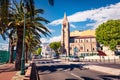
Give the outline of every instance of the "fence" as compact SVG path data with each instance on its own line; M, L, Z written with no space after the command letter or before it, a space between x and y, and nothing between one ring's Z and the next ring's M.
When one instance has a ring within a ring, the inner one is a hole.
M0 63L5 63L9 61L9 56L10 56L8 51L0 51Z
M80 58L81 61L85 61L94 62L107 63L112 63L116 64L114 63L120 64L120 56L87 56L83 58Z

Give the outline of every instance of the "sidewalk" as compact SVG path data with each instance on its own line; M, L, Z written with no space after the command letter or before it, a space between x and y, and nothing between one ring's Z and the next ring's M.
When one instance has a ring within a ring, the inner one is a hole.
M20 72L21 71L15 71L15 67L13 66L16 64L12 64L8 63L6 64L1 64L0 67L0 80L23 80L24 76L25 75L21 75ZM28 67L30 63L31 62L27 63L26 62L25 66Z
M120 76L120 69L113 68L109 67L107 67L96 65L86 65L82 67L88 68L92 70L93 70L105 73L109 74L114 75Z
M23 80L24 79L24 75L21 75L20 71L17 71L15 75L14 73L14 76L10 79L13 80ZM26 63L25 65L26 67L29 66L29 63Z
M3 64L1 65L0 66L0 80L11 80L13 76L18 72L16 70L15 72L14 64Z

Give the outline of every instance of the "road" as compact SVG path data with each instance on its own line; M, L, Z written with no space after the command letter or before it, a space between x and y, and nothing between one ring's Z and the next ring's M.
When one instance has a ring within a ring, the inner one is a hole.
M37 64L38 73L40 78L40 80L119 80L119 77L117 76L111 75L104 73L99 72L90 70L83 67L85 65L79 64L81 63L77 64L73 64L75 63L70 64L66 64L60 61L53 60L49 59L51 60L37 60L35 61Z

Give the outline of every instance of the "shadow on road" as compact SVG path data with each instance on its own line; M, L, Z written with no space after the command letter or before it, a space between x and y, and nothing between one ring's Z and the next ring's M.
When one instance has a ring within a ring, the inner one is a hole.
M84 80L97 80L89 77L80 77Z
M111 80L112 77L113 79L114 80L120 80L120 75L117 76L113 75L99 75L99 77L105 80Z
M58 71L63 71L67 70L71 71L76 68L82 70L87 69L83 67L85 65L81 64L73 64L65 65L67 64L63 64L59 65L51 65L47 66L49 65L37 66L37 70L41 72L46 72L46 71L48 72L44 74L52 73Z
M89 68L85 68L83 67L89 64L77 64L71 63L73 64L66 64L52 65L47 65L37 66L37 70L39 71L39 75L51 74L52 73L62 71L73 71L75 69L79 70L77 69L82 70L86 70ZM101 79L99 80L120 80L120 75L117 76L113 75L106 75L108 74L104 75L98 75L95 77L91 76L93 77L86 77L87 75L86 73L86 76L84 76L78 75L84 80L98 80L94 78L96 78L96 77ZM78 80L80 79L69 78L64 79L67 80Z

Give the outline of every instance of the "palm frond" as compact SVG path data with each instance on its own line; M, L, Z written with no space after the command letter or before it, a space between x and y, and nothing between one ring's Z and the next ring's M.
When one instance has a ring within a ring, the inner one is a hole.
M44 12L44 10L42 9L35 9L34 14L36 15L37 14L41 14L39 13L43 14Z
M50 22L42 17L37 16L37 17L34 18L35 21L39 21L47 23L48 23Z

